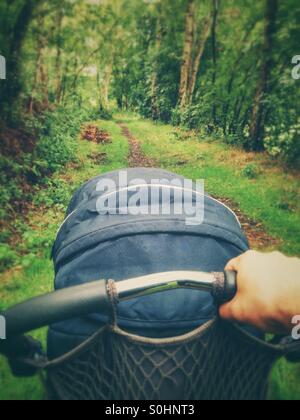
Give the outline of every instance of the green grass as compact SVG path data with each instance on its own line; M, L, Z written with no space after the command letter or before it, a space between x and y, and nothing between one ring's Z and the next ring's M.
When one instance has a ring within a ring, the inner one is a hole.
M300 365L289 364L282 358L276 365L271 374L269 395L271 400L289 400L300 401Z
M66 206L61 204L61 198L54 187L46 190L41 190L35 199L38 203L29 216L30 224L24 226L22 219L16 221L22 232L22 243L15 245L20 254L20 265L0 275L0 310L34 296L45 293L53 289L54 272L50 256L52 244L55 239L56 233L64 218L64 211ZM78 154L79 164L75 169L73 165L67 166L64 171L56 174L51 178L51 183L63 189L65 195L64 200L67 204L76 189L84 182L102 173L127 166L128 142L121 134L120 128L111 121L100 121L101 128L109 132L113 141L109 144L102 145L80 140L78 146ZM44 398L44 389L38 377L26 379L13 377L4 358L0 356L0 400L39 400ZM106 157L101 165L94 162L93 157L99 153L106 153ZM46 331L42 330L32 334L46 344Z
M268 232L280 241L281 250L293 255L300 255L300 237L299 178L282 170L265 157L242 152L215 140L200 138L195 134L190 135L173 127L144 120L132 115L118 114L115 119L124 121L136 138L140 140L143 151L157 162L157 166L165 168L193 179L205 179L207 192L219 197L229 198L235 201L246 215L262 222ZM113 121L94 122L110 133L113 143L100 145L80 140L78 144L78 166L68 165L64 170L54 175L47 189L41 190L35 198L36 204L29 217L30 223L25 225L22 219L15 221L22 233L22 241L13 248L19 256L19 265L1 275L0 282L0 309L48 291L52 290L54 276L52 264L49 258L51 246L55 238L56 232L64 217L64 210L73 193L82 183L99 174L127 166L128 143L121 133L120 127ZM22 379L12 377L5 360L0 357L0 400L13 399L34 400L43 398L44 392L38 378ZM271 373L270 399L300 399L300 366L287 364L283 359ZM99 164L92 158L100 153L106 153L104 160ZM34 334L45 343L46 330Z

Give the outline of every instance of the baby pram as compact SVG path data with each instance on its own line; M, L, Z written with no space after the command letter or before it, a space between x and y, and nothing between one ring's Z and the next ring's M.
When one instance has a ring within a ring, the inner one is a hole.
M218 319L218 305L234 296L236 289L234 273L223 273L226 262L249 249L248 242L234 213L226 206L209 196L204 196L203 202L204 218L201 224L187 222L185 214L178 215L171 209L169 215L144 211L139 214L128 213L129 202L136 190L130 187L132 180L139 180L146 191L160 190L152 196L158 211L164 200L162 190L170 190L169 198L173 205L178 199L171 181L184 179L165 171L150 169L132 169L126 171L127 185L120 185L120 171L95 178L84 185L74 195L67 212L67 217L59 232L53 250L55 269L55 293L22 304L6 312L9 339L3 352L10 358L13 369L18 373L32 374L36 369L46 369L48 394L50 399L127 400L177 400L222 399L227 400L262 399L266 397L269 372L274 362L285 353L293 354L295 343L280 342L266 343L262 334L248 327L229 325ZM47 358L42 355L38 345L30 340L14 338L28 331L50 323ZM105 195L116 199L106 212L99 211L99 199ZM98 185L108 179L111 186L104 192ZM119 194L127 192L125 205ZM198 193L193 187L192 202ZM160 180L152 187L153 179ZM91 282L98 279L107 279L103 281Z

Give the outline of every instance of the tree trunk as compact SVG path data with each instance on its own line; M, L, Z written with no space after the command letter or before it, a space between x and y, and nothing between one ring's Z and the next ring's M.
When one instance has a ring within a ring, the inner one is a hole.
M192 63L193 45L194 37L195 15L195 4L194 0L188 0L187 10L186 14L185 33L185 37L183 53L183 57L181 69L181 74L179 92L179 105L181 109L185 108L188 98L188 88L190 71Z
M35 68L34 78L29 101L28 110L28 112L32 115L34 106L35 96L38 91L38 85L40 82L40 77L41 69L40 71L43 61L43 50L45 46L44 35L42 32L44 27L44 15L42 11L38 17L38 24L37 47L37 56Z
M61 89L61 101L65 106L65 101L66 95L67 85L69 74L69 66L70 64L68 59L65 64L62 78Z
M276 20L278 9L278 0L266 0L265 26L263 47L262 50L262 64L261 66L260 75L257 86L250 120L249 139L248 147L252 150L256 151L260 151L264 149L263 141L264 133L265 111L263 101L270 90L270 81L273 61L272 58L272 53L274 41L274 37L276 32Z
M42 57L40 65L40 78L41 86L42 100L42 104L43 110L45 110L49 108L49 94L48 85L49 79L48 72L48 68L44 60L44 56L42 53Z
M231 113L232 115L231 121L229 121L228 120L228 115L226 114L225 118L226 122L226 126L228 125L228 132L227 130L225 134L230 133L231 135L234 131L234 127L238 127L238 121L239 115L238 110L238 106L240 102L240 97L235 95L236 98L233 104ZM247 89L245 89L246 84L247 86L247 81L248 81L255 70L253 63L244 71L244 73L243 78L239 84L238 83L238 87L240 90L240 95L243 95L243 97L247 95ZM239 132L241 133L242 131L240 128Z
M110 85L113 67L113 57L110 62L106 65L104 72L103 78L101 83L101 87L100 100L101 101L100 106L105 110L109 109L109 97Z
M236 76L241 70L239 66L243 59L246 53L244 49L244 46L253 30L256 25L256 21L251 24L249 28L246 32L242 40L241 44L241 48L238 55L231 68L231 74L228 80L226 89L227 95L226 94L227 99L223 106L223 132L225 136L227 134L228 124L228 114L232 98L231 93L235 82ZM248 74L248 72L245 73Z
M56 50L55 73L55 92L56 102L59 104L61 100L62 92L62 74L61 67L62 45L62 33L61 35L64 12L64 1L61 1L60 5L57 12L57 41Z
M41 103L43 111L49 107L49 102L48 79L48 69L45 62L45 51L47 44L47 35L44 28L45 20L45 13L42 11L38 18L38 23L40 32L39 35L39 58L37 70L38 74L37 79L37 86L41 94L41 99L42 97Z
M0 115L6 119L8 123L10 122L15 102L19 95L20 89L20 55L22 44L30 22L34 8L34 6L40 1L26 0L19 14L13 29L11 41L9 49L9 57L7 57L7 79L4 84L3 93L3 100L0 104Z
M34 101L35 94L37 93L37 89L39 72L38 69L39 71L41 61L42 53L42 43L40 38L40 36L38 40L37 51L37 58L36 62L34 78L29 101L28 107L28 111L31 115L33 113Z
M217 74L217 39L216 41L217 35L216 36L219 7L219 0L212 0L213 2L213 9L212 30L212 46L213 68L212 84L213 88L213 100L212 115L212 119L215 126L217 122L217 117L216 113L217 113L215 96L215 90Z
M201 62L201 60L203 56L206 44L210 33L212 21L210 16L204 24L203 32L202 33L200 37L198 48L193 64L188 88L188 103L191 103L193 98L194 93L198 74Z
M151 107L152 119L154 120L158 120L159 118L158 91L158 55L160 51L161 47L162 35L162 28L160 18L159 16L157 19L156 37L155 44L155 56L151 80Z

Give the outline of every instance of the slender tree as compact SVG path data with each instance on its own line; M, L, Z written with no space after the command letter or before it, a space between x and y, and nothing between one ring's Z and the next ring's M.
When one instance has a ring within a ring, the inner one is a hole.
M42 98L39 104L43 106L41 107L44 109L48 108L48 82L47 71L45 68L45 57L44 59L46 44L47 46L47 36L45 26L45 17L48 11L45 7L45 2L41 2L37 11L36 16L37 24L34 30L34 35L37 40L36 45L36 62L34 68L34 72L33 81L32 85L31 92L28 104L28 111L31 115L33 113L34 107L38 93Z
M264 149L263 139L264 137L264 131L265 113L264 100L266 96L270 91L270 82L273 65L273 52L274 40L276 32L276 21L278 9L278 0L266 0L265 22L264 37L261 58L261 66L254 99L250 122L250 126L248 147L257 151Z
M183 56L181 68L181 74L179 92L179 105L181 109L185 108L188 98L188 93L189 79L190 71L192 63L193 45L194 38L195 16L195 12L196 6L194 0L188 0L187 5L185 23L185 35L183 52Z
M3 89L2 94L3 98L0 104L0 114L9 124L11 121L15 101L18 97L21 88L20 79L20 56L22 45L30 22L33 14L34 8L39 4L41 0L26 0L22 4L12 29L10 38L7 40L9 44L7 62L7 74L8 76Z
M210 33L212 23L211 14L205 21L203 25L203 29L201 33L200 38L196 47L195 58L194 56L193 64L191 68L191 72L189 80L188 89L188 93L187 97L188 103L192 102L195 89L196 85L197 77L201 63L207 41Z
M156 21L156 31L154 51L154 56L152 73L151 78L151 114L153 119L156 120L159 118L159 114L158 93L158 67L159 63L158 60L158 56L160 52L162 40L162 28L161 17L159 12ZM161 10L159 7L159 11Z
M213 8L212 29L212 49L213 65L212 78L213 94L214 92L213 98L212 115L212 119L215 125L216 125L217 121L217 117L216 115L217 111L216 106L216 99L215 90L217 74L217 25L219 9L219 0L212 0L213 4Z
M114 56L112 52L111 56L108 61L104 68L102 80L100 86L100 107L105 110L109 109L109 99L110 87L113 69L114 60Z
M56 48L55 71L55 77L56 79L55 84L55 92L56 102L60 104L62 93L62 51L63 41L62 30L64 14L64 0L61 0L57 7L56 20L57 25L56 36Z

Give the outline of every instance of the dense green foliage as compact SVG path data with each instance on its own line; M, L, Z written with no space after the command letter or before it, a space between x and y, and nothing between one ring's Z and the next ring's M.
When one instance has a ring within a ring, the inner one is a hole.
M39 186L43 185L47 185L47 179L67 163L77 159L77 140L78 132L82 124L94 118L95 112L82 109L68 109L60 107L53 112L47 111L38 119L30 119L31 130L33 130L38 141L32 153L21 153L16 156L0 156L0 179L1 183L0 190L0 215L2 219L10 216L10 212L16 206L17 202L29 200L34 194L34 189Z
M63 0L48 2L44 0L0 0L0 53L8 58L10 79L0 85L2 115L13 122L19 109L36 114L58 105L75 104L79 108L93 104L106 113L111 106L135 109L144 116L213 133L230 143L257 150L266 149L273 157L282 157L290 164L297 164L300 152L299 139L299 82L292 78L292 59L298 52L300 7L298 0L260 0L254 3L248 0L158 0L149 2L117 0L113 1Z

